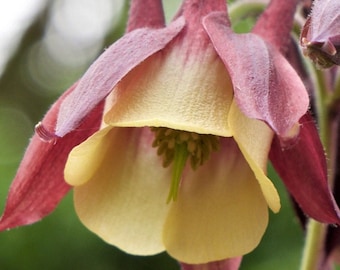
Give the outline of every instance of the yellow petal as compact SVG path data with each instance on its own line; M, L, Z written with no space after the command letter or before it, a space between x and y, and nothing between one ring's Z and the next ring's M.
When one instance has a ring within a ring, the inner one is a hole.
M163 126L175 129L190 131L203 134L213 134L223 136L230 136L227 117L233 95L232 85L226 70L213 48L208 47L204 52L192 54L184 53L181 47L174 47L173 49L158 53L137 67L126 76L112 92L114 103L111 110L105 116L105 122L113 126Z
M184 176L177 201L172 203L168 218L165 225L164 234L164 243L169 254L178 260L186 263L195 264L204 263L242 255L251 251L257 246L266 228L268 221L268 207L253 173L233 139L223 138L221 142L221 150L211 155L211 159L194 172L188 172Z
M71 185L76 186L81 185L88 181L92 178L94 174L100 167L109 149L105 144L108 137L108 134L112 127L108 127L95 133L91 136L85 141L81 144L73 148L69 155L64 171L64 176L67 183Z
M266 171L268 159L268 154L270 149L273 136L273 132L264 122L246 117L239 109L235 102L233 102L229 114L229 121L233 136L243 154L254 173L260 185L269 207L271 208L273 212L278 212L280 209L280 199L276 189L273 184L268 178L265 173Z
M92 173L91 179L83 185L74 188L74 197L76 212L85 226L109 243L129 253L141 255L149 255L161 252L164 248L162 241L162 230L169 206L166 202L170 181L170 173L162 167L161 162L155 151L151 146L153 137L148 128L114 128L101 137L100 147L106 148L100 167ZM88 156L71 156L72 163L89 164L86 160ZM69 183L75 182L71 178L67 179ZM96 157L91 157L92 161Z

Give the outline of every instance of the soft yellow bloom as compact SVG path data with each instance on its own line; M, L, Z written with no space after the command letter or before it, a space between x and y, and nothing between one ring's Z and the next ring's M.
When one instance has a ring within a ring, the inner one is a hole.
M189 263L202 263L241 255L251 251L260 241L268 222L268 206L276 213L280 207L278 194L265 173L273 132L266 124L258 120L247 118L238 108L233 99L233 88L225 67L211 45L207 44L192 52L192 46L185 41L177 42L151 57L132 70L113 90L107 101L103 127L85 142L72 150L65 169L65 177L68 183L74 186L76 210L83 223L106 241L130 253L144 255L154 254L165 250L178 260ZM172 167L164 168L161 160L152 144L155 136L149 127L163 127L201 134L212 134L220 137L219 150L211 153L209 159L194 171L188 163L183 172L178 197L174 202L166 203L171 181Z

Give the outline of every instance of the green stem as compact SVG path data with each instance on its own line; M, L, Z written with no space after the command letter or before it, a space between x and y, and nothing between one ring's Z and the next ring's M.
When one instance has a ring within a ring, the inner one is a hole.
M258 1L248 2L242 1L233 3L228 6L228 11L230 19L233 25L236 22L248 17L250 13L251 14L256 17L256 15L259 15L263 11L266 6L266 1L262 0L256 0Z
M334 100L339 100L340 98L340 79L339 70L338 73L336 77L336 80L334 90Z
M331 105L330 107L331 96L327 93L332 93L327 88L323 71L318 70L314 70L317 80L315 86L315 105L317 112L317 119L319 127L320 138L325 149L328 159L328 170L332 172L334 164L333 160L335 156L332 150L332 137L330 113ZM323 251L325 241L327 226L312 219L308 220L306 239L300 270L318 270L322 261ZM330 174L329 182L332 187L333 184L333 178Z
M306 239L305 246L303 253L303 257L301 265L300 270L318 270L321 262L320 254L322 254L322 252L327 225L318 222L312 219L310 219L308 223Z
M317 83L315 91L315 101L317 113L317 120L319 128L320 138L322 143L325 148L326 153L327 155L329 154L330 132L329 109L328 98L325 79L324 78L323 71L317 69L316 73Z

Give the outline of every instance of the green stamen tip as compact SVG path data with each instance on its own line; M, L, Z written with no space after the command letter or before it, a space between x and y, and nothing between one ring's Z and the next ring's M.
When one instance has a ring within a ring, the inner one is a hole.
M172 175L172 179L170 188L167 200L167 204L171 201L176 201L176 200L178 196L178 192L182 175L182 173L186 164L189 154L187 150L187 146L184 144L177 144L175 147L174 151L173 168Z

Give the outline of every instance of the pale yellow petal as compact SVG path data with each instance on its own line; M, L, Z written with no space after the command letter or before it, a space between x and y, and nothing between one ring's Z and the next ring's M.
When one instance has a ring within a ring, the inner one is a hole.
M220 151L212 155L211 159L196 171L185 174L179 192L179 196L176 202L172 203L168 218L165 225L164 234L164 243L169 254L180 261L193 264L203 263L239 256L252 251L260 241L268 223L268 207L255 177L233 139L223 138Z
M186 54L182 51L182 47L176 47L171 50L158 53L137 67L126 76L112 92L113 103L112 108L105 116L105 122L113 126L161 126L204 134L213 134L223 136L231 136L228 125L228 113L233 96L232 86L226 69L214 50L209 47L204 52L195 54Z
M109 149L105 145L107 142L108 133L113 127L109 127L99 131L95 133L85 141L81 144L73 148L69 155L64 171L64 176L67 183L73 186L81 185L91 179L94 174L100 167L106 154Z
M161 162L154 149L150 148L153 136L148 128L113 128L103 137L100 146L107 149L99 167L88 182L74 189L74 197L76 212L85 226L109 243L131 254L144 255L149 255L161 252L164 248L162 241L162 232L164 223L169 207L166 203L170 179L169 172L162 167Z
M233 136L251 168L256 176L269 206L273 212L278 212L280 209L280 198L274 185L266 175L266 171L268 160L268 154L270 149L273 136L273 132L264 122L246 117L239 109L235 102L233 102L229 114L229 121Z

